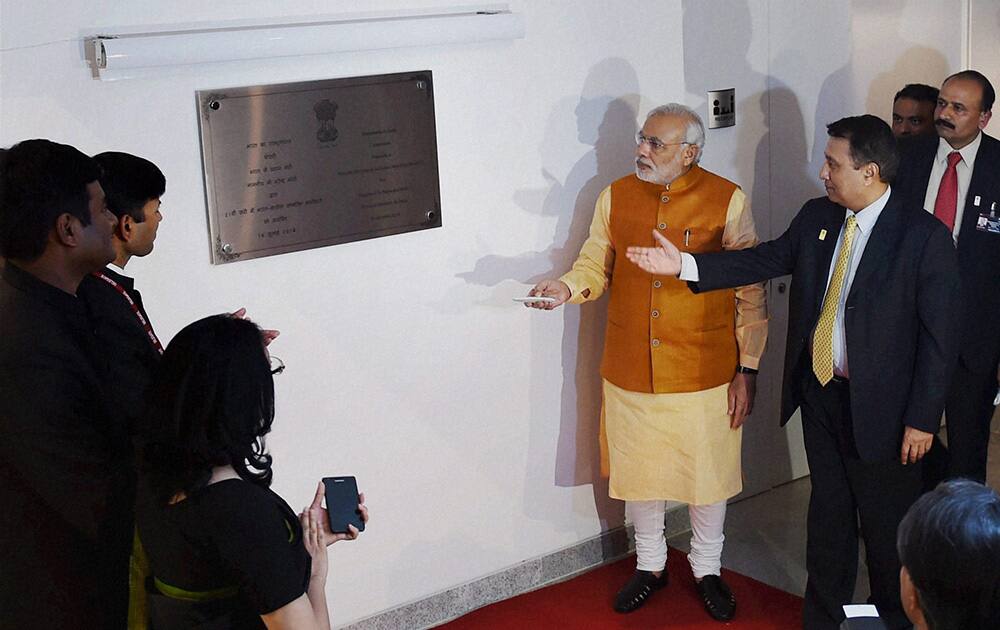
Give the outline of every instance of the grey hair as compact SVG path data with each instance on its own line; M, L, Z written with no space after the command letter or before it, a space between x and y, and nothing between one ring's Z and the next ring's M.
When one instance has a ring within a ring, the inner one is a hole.
M654 116L667 115L675 115L687 119L684 142L698 147L698 152L695 158L695 163L699 163L705 144L705 134L704 125L700 116L692 109L684 105L677 103L669 103L656 107L648 112L646 119L648 120Z

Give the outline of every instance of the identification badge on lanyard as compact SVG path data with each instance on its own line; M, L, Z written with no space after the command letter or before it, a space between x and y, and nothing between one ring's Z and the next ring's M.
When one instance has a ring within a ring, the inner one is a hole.
M997 213L997 202L993 202L988 213L984 211L978 216L976 227L977 230L989 233L1000 234L1000 217Z

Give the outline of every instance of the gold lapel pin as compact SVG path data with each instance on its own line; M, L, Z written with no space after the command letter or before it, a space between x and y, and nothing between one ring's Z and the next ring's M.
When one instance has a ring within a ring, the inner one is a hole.
M825 229L821 229L819 233L819 235L818 240L823 241L824 241L827 235L827 230Z

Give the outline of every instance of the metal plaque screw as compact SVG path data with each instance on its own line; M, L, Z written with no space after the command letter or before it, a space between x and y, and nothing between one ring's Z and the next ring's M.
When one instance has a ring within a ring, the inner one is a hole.
M416 88L422 90L426 88L426 82L422 80L416 82Z
M232 254L234 250L233 246L231 244L227 243L222 246L222 251L227 254Z
M216 111L220 109L221 105L218 101L211 101L209 104L209 108L214 111Z
M426 217L428 222L434 222L437 216L436 211L432 210L426 213Z

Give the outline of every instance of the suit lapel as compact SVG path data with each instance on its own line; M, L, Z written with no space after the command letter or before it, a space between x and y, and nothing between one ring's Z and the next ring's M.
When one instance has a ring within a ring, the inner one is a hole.
M893 192L875 224L869 237L850 288L847 302L851 302L859 288L863 286L873 272L883 266L883 262L888 258L894 248L900 228L903 204L901 196Z
M970 181L969 192L966 203L966 208L970 208L974 195L995 183L998 176L997 165L1000 160L1000 141L984 133L981 142L980 148L975 160L975 167ZM994 201L1000 202L998 199L988 200L984 196L984 200L988 203Z
M967 248L962 248L963 236L974 233L979 214L990 209L990 205L996 202L1000 211L1000 199L990 198L994 191L1000 190L1000 173L996 167L1000 162L1000 142L984 133L978 153L975 159L975 165L970 182L963 213L962 223L959 234L958 247L959 258L962 263L971 262L964 259L971 255ZM980 206L974 206L976 196L980 196Z
M931 174L937 152L938 143L928 146L928 150L922 153L916 163L914 176L910 181L914 183L908 197L911 208L924 209L924 204Z
M824 299L831 266L837 250L837 243L845 218L845 209L829 201L828 207L819 223L815 233L806 236L810 239L816 239L817 243L816 270L817 285L812 322L816 320Z
M894 191L901 193L901 198L906 200L906 205L916 208L923 208L929 181L940 142L936 136L933 138L908 138L899 141L900 163L896 179L892 184Z

